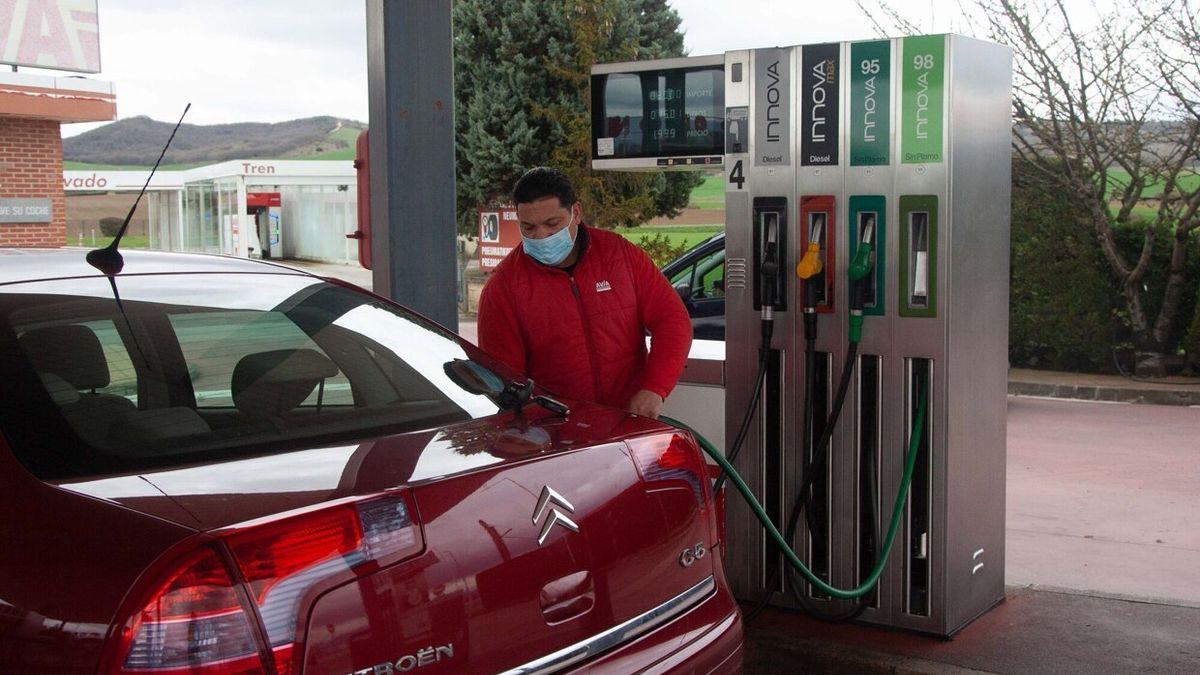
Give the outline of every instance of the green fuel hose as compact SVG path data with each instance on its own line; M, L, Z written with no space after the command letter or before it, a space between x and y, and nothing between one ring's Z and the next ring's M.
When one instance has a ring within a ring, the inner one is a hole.
M895 502L889 528L878 561L866 579L858 586L852 589L838 589L826 583L807 568L780 533L746 484L727 460L709 441L689 426L672 418L660 415L659 420L671 425L691 432L700 443L702 448L721 468L745 499L771 538L792 566L812 585L829 596L841 599L854 599L867 594L873 589L884 569L896 537L910 486L923 433L926 410L926 398L922 392L919 397L916 417L909 443L903 476Z

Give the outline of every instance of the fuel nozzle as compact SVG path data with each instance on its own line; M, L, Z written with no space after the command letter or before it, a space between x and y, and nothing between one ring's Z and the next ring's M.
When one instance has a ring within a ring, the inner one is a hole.
M777 217L768 217L765 222L764 233L759 270L760 278L760 288L761 320L766 321L773 321L773 312L779 298L780 265L779 260L778 231L779 223ZM777 214L768 214L774 216Z
M873 268L874 258L874 247L873 243L875 231L875 223L873 218L864 220L860 240L849 269L849 275L852 282L860 282L867 278Z
M823 271L823 259L821 255L821 246L823 225L815 219L810 228L807 248L796 268L797 277L805 281L814 278Z
M813 218L810 227L807 248L796 268L797 276L803 281L804 289L804 296L803 311L806 339L815 340L816 336L816 308L819 302L819 291L823 284L824 265L821 250L821 243L824 239L824 219Z
M875 222L873 216L863 219L860 239L853 259L849 267L849 276L851 281L850 298L850 341L856 343L861 340L863 320L863 312L867 290L874 265L874 250Z

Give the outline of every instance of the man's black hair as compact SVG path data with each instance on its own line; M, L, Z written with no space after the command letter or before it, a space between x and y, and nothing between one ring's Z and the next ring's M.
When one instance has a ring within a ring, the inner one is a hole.
M564 208L569 208L575 204L577 200L575 192L568 177L560 170L549 167L536 167L526 172L515 184L512 193L513 205L526 204L548 197L556 197Z

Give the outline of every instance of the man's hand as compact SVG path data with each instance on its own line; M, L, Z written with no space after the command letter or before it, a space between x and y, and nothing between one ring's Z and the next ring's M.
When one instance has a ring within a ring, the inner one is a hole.
M661 396L651 391L643 389L636 393L630 401L627 409L631 412L640 415L653 419L657 419L663 406L664 400Z

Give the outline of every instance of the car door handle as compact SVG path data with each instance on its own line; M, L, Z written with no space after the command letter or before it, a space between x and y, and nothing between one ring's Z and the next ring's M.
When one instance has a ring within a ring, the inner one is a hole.
M588 571L580 571L557 579L546 584L538 595L544 617L549 625L553 625L565 622L586 614L595 604L595 593L593 579Z

